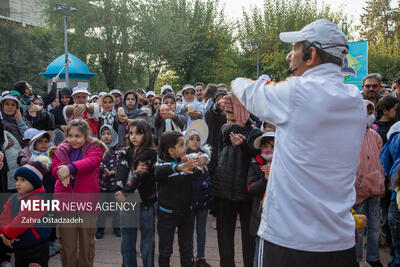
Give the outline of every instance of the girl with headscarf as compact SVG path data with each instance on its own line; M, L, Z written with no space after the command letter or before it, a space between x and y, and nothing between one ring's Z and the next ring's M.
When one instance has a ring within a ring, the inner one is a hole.
M124 146L125 141L125 137L127 129L127 125L132 121L139 118L144 119L148 122L149 118L145 112L138 108L138 96L136 92L132 90L128 90L124 95L123 102L123 106L118 109L118 119L119 123L118 130L119 141L119 145Z

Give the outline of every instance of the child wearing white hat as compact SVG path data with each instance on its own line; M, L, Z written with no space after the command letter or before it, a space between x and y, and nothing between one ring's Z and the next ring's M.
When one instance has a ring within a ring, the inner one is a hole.
M189 159L196 158L200 158L203 163L203 172L200 177L192 182L193 194L193 202L192 206L193 216L193 232L196 231L197 245L197 255L193 254L193 266L210 266L205 260L206 225L208 212L212 206L213 198L210 193L211 179L206 165L210 162L211 154L211 149L209 145L205 145L209 133L207 124L202 120L195 120L184 134L186 147L187 147L187 153L186 157Z
M260 153L253 158L249 167L247 179L247 187L248 191L252 196L252 210L251 214L249 231L251 236L255 237L255 245L254 266L258 266L258 255L260 239L257 235L257 231L260 223L265 192L272 160L274 148L274 142L275 132L267 132L255 139L254 144L254 148L259 149Z
M204 116L206 111L206 109L205 105L197 100L195 96L196 94L195 87L189 84L184 86L182 90L183 98L183 102L179 107L179 111L187 113L186 114L187 119L187 123L186 127L189 127L195 120L200 119L204 120Z

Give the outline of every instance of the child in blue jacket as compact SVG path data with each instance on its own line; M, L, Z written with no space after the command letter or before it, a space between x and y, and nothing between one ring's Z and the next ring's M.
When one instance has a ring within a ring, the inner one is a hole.
M209 131L206 123L202 120L195 120L184 134L187 151L187 158L196 158L201 159L203 171L199 178L193 181L192 180L193 196L193 202L192 206L193 216L193 235L195 228L197 239L197 255L193 259L193 266L210 266L205 260L205 255L206 229L206 225L208 210L212 208L213 198L210 193L211 178L206 166L210 162L211 156L211 150L210 146L204 144L207 140Z

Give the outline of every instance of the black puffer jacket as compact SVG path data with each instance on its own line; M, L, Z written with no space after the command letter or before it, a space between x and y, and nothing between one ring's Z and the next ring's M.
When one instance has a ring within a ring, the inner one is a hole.
M207 144L211 145L212 151L210 165L209 163L208 167L211 178L212 180L217 166L218 158L218 150L219 140L221 128L226 122L226 116L222 114L222 112L219 108L218 104L216 102L212 107L208 109L205 115L205 120L209 128L209 135L207 140Z
M229 125L225 124L221 129L221 133L219 149L218 164L212 182L212 193L215 197L235 201L246 201L250 199L250 197L247 191L247 176L251 158L256 155L259 151L254 148L253 145L255 139L263 133L260 130L250 125L250 121L245 128L238 125ZM246 137L246 139L240 146L232 146L230 139L229 132L240 133Z

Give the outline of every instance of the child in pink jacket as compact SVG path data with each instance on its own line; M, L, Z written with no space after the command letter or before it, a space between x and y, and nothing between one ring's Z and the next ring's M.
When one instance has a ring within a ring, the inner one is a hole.
M59 199L61 203L66 201L81 202L89 202L94 200L90 196L96 195L100 192L99 185L99 179L100 163L104 154L108 148L99 140L92 140L89 135L89 126L85 120L77 119L70 122L66 131L66 138L52 153L52 174L57 180L55 187L54 199ZM58 224L57 229L57 236L59 240L61 260L64 267L74 266L93 266L95 247L94 247L96 227L96 214L87 210L80 210L80 211L68 214L63 213L62 217L83 218L83 223L74 224L70 223L66 225ZM63 212L69 212L64 209Z
M373 103L365 99L364 101L367 107L368 116L366 130L360 155L360 164L357 172L357 176L355 184L356 194L356 204L354 207L356 213L366 215L367 219L367 249L366 258L368 263L372 266L380 266L379 249L379 237L381 229L381 214L380 197L384 192L384 170L379 158L383 143L382 139L378 133L370 128L375 120L374 112L375 110ZM356 246L357 262L361 262L363 255L362 236L364 232L362 229L357 232L358 240Z

